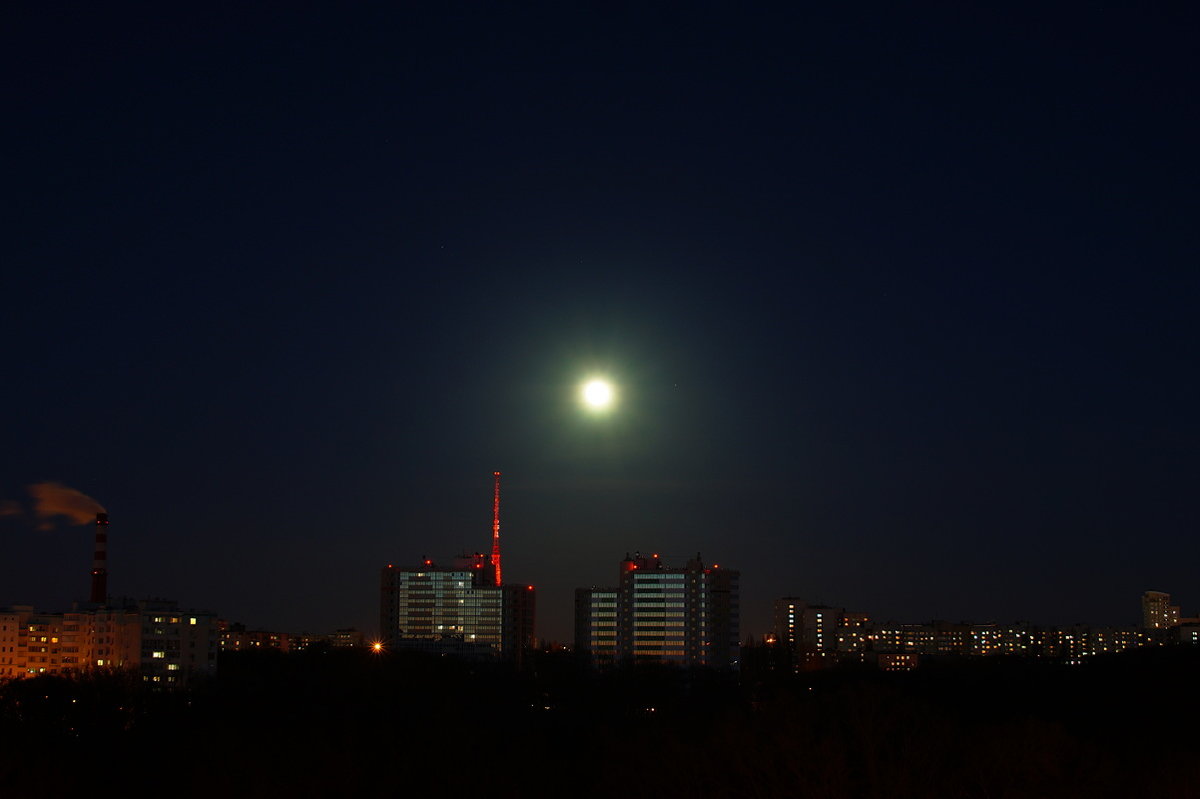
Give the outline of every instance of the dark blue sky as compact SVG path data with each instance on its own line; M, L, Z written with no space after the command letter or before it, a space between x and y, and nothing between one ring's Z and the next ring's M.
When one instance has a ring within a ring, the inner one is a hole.
M765 632L770 598L786 593L894 618L1133 623L1141 590L1172 590L1190 613L1200 607L1193 565L1200 554L1197 201L1195 14L1126 6L972 10L954 7L757 10L713 2L699 9L628 6L349 10L333 5L269 11L228 4L127 13L30 3L6 14L5 237L0 303L6 381L0 499L24 500L26 484L55 479L94 496L111 511L112 591L173 596L251 625L294 630L376 625L379 566L488 547L492 470L504 471L505 576L539 585L540 634L567 639L574 586L611 583L626 550L657 551L678 562L695 552L743 571L744 631ZM59 606L86 593L91 541L83 527L40 533L26 516L1 517L0 601ZM621 412L600 421L577 412L574 385L592 370L606 371L622 388Z

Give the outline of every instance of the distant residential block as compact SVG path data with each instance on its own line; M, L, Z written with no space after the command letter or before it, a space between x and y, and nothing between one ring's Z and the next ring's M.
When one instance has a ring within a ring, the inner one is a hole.
M49 673L78 672L100 669L128 669L138 672L144 681L170 686L181 685L198 676L215 673L218 634L215 614L205 611L181 609L176 602L165 600L118 601L113 606L80 608L60 613L37 612L31 606L16 606L0 611L0 678L19 678Z
M1142 597L1143 628L1157 630L1164 630L1177 626L1180 622L1180 607L1171 604L1171 594L1157 591L1146 591Z
M222 625L220 636L220 651L224 652L241 651L255 651L270 650L284 652L289 652L292 648L292 636L287 633L262 630L249 630L241 623Z
M1179 608L1170 604L1170 595L1160 592L1147 592L1142 598L1144 623L1142 628L1081 625L1039 627L1023 622L1008 624L936 621L925 623L873 622L864 614L847 612L841 608L809 603L793 595L775 600L771 646L780 647L797 671L848 663L876 662L883 670L909 669L926 658L949 658L1011 656L1052 659L1075 664L1086 658L1154 645L1200 644L1200 619L1180 619ZM912 659L894 657L912 655Z

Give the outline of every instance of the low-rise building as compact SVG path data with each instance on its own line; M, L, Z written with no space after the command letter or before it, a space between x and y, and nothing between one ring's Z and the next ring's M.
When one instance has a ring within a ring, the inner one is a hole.
M177 602L162 600L122 600L106 606L75 607L68 612L39 612L28 606L16 606L0 611L0 678L20 678L50 673L79 672L100 669L129 669L139 672L145 681L171 686L180 685L196 677L215 673L218 642L216 616L206 611L180 609Z

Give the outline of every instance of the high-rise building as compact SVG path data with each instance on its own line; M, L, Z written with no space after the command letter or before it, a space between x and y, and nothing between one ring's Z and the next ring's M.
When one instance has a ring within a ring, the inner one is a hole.
M476 553L458 557L452 566L439 566L428 558L415 568L399 568L389 565L382 570L380 620L382 640L385 647L456 653L464 655L497 656L518 661L534 642L535 591L532 585L494 585L494 572L486 556Z
M575 597L575 648L577 653L585 653L597 667L611 666L616 662L617 592L614 588L576 588Z
M479 552L461 555L449 566L441 566L426 558L416 568L402 569L389 564L381 572L380 629L382 646L484 657L500 657L519 662L535 644L535 626L536 596L534 586L503 584L499 538L500 471L493 473L492 548L490 557Z
M1146 591L1142 597L1143 627L1147 629L1169 629L1180 624L1180 608L1171 604L1171 598L1169 593L1154 591Z
M738 591L739 571L705 566L698 555L682 567L665 567L658 555L644 556L638 553L621 561L618 588L576 590L576 640L578 650L599 666L609 662L636 663L664 663L725 669L736 668L739 649L739 610Z

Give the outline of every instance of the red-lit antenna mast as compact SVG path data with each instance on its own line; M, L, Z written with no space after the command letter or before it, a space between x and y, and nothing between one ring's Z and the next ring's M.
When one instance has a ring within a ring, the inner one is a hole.
M493 516L493 539L491 560L494 568L494 581L496 586L500 586L502 582L500 542L499 534L500 526L499 518L500 502L500 482L501 472L494 471L494 493Z

